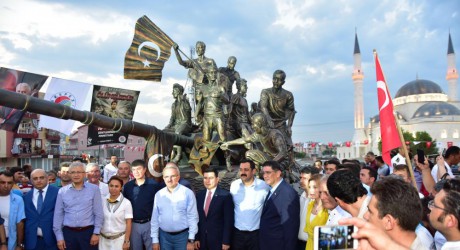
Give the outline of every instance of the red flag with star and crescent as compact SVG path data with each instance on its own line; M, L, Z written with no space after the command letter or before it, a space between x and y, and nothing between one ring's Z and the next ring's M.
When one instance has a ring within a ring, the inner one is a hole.
M382 146L382 158L386 164L391 165L391 158L390 153L392 149L400 147L402 145L394 116L393 105L383 73L380 64L377 53L374 52L376 71L377 88L380 122L380 126Z

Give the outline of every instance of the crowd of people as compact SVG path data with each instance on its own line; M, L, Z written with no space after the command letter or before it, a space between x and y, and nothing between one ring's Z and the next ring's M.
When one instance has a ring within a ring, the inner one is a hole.
M398 162L391 166L386 165L381 158L370 152L366 155L364 164L357 161L332 159L324 163L320 161L301 169L299 185L300 193L284 179L284 168L277 161L267 161L258 169L253 161L246 159L240 162L238 176L231 184L229 190L219 187L220 175L216 168L210 167L203 171L203 190L193 190L190 183L181 177L180 168L173 162L167 163L163 170L162 181L149 177L145 162L141 159L130 162L120 161L114 155L103 172L97 164L78 161L61 163L58 173L30 167L15 167L0 173L0 250L35 249L134 249L251 249L314 249L315 227L340 224L357 226L357 230L352 236L359 240L360 249L460 249L460 179L453 176L451 167L460 163L460 148L451 145L444 156L439 155L433 164L427 159L418 162L417 156L407 160L399 154L394 155ZM343 248L346 240L337 238L324 246ZM406 164L410 162L414 165L412 172ZM27 177L30 181L30 187L23 179Z

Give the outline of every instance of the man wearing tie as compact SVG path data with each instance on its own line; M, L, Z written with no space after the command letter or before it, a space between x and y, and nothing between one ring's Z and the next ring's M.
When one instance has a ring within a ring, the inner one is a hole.
M265 202L260 221L260 228L259 237L261 250L269 249L288 250L292 250L296 249L298 232L300 221L299 215L300 211L299 198L297 192L287 183L283 180L282 175L283 170L279 163L275 161L268 161L262 164L263 168L263 176L265 181L271 188Z
M57 249L57 242L53 230L53 221L55 204L59 188L54 186L48 185L48 177L46 173L43 169L37 169L31 172L31 178L33 189L26 193L24 197L25 213L26 217L25 222L25 249L43 250L48 249Z
M226 250L230 248L231 236L234 220L234 206L231 194L227 191L217 186L219 182L218 171L212 167L210 167L203 171L203 183L206 188L198 193L196 197L199 217L198 228L198 232L195 238L195 249L208 250L222 249Z

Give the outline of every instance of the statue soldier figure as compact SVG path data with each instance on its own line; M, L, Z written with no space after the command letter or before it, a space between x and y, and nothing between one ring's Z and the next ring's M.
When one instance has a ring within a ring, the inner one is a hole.
M206 47L205 43L199 40L196 44L196 53L198 58L190 60L184 61L183 60L179 53L179 46L175 43L173 46L179 64L189 69L188 75L193 81L193 87L200 86L209 82L206 78L206 74L210 71L208 70L213 67L217 67L215 62L213 59L205 57L205 53Z
M232 56L230 56L227 63L227 67L221 67L219 68L219 72L227 76L228 80L228 86L226 86L227 94L228 97L231 98L233 85L236 82L238 89L238 81L240 78L239 72L235 70L235 66L237 61L236 57Z
M198 103L196 106L203 110L196 110L197 114L201 112L203 113L203 142L210 142L212 139L212 133L215 128L218 133L219 137L219 141L224 142L226 139L224 128L223 115L223 106L229 102L225 89L223 85L219 84L217 71L217 67L212 67L209 71L207 75L209 80L209 84L200 86L200 89L203 94L203 98L202 103Z
M221 144L221 150L228 150L228 147L232 145L242 145L248 143L259 143L263 146L263 151L257 150L258 149L249 150L245 153L246 158L254 161L259 171L260 167L265 161L272 160L279 162L286 170L288 169L289 161L287 146L284 136L279 130L270 127L266 116L262 113L258 113L251 117L252 123L252 127L255 132L248 136L244 137Z
M228 105L229 109L228 108L229 113L228 124L228 133L234 136L234 138L238 138L243 137L243 134L249 132L250 135L253 132L250 123L250 116L248 108L248 104L246 99L247 87L247 81L244 79L239 79L237 82L237 86L238 92L231 97L230 104Z
M183 95L184 90L183 86L177 83L173 84L173 90L172 95L175 100L171 108L171 116L169 124L163 129L168 132L173 132L177 134L182 135L190 132L192 127L191 120L191 108L188 100L184 94ZM176 149L176 153L172 160L172 161L176 163L180 161L182 152L182 146L174 146L174 149Z
M264 89L262 90L260 100L260 107L262 112L266 115L269 122L275 128L279 130L284 134L287 143L291 148L292 144L292 140L291 138L293 121L296 113L294 105L294 98L292 93L282 88L285 82L286 75L284 71L280 70L276 70L273 74L273 88Z

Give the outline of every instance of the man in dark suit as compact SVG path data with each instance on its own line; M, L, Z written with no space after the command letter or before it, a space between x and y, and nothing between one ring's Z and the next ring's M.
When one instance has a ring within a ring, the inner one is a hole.
M33 186L32 190L25 194L24 199L25 213L26 217L25 222L25 249L42 250L57 249L57 243L53 229L53 220L56 200L59 188L48 184L48 177L46 172L42 169L37 169L31 172L31 179Z
M195 238L195 247L199 249L211 250L230 249L231 236L234 222L234 206L232 196L227 190L217 187L219 179L217 170L212 167L208 167L203 174L203 182L206 189L198 192L196 198L199 217L198 232Z
M263 175L265 182L272 188L267 196L263 210L261 215L259 237L261 250L273 249L282 250L292 250L296 249L298 232L300 221L299 215L300 213L300 208L298 194L290 185L283 180L283 170L279 163L275 161L268 161L263 164Z

